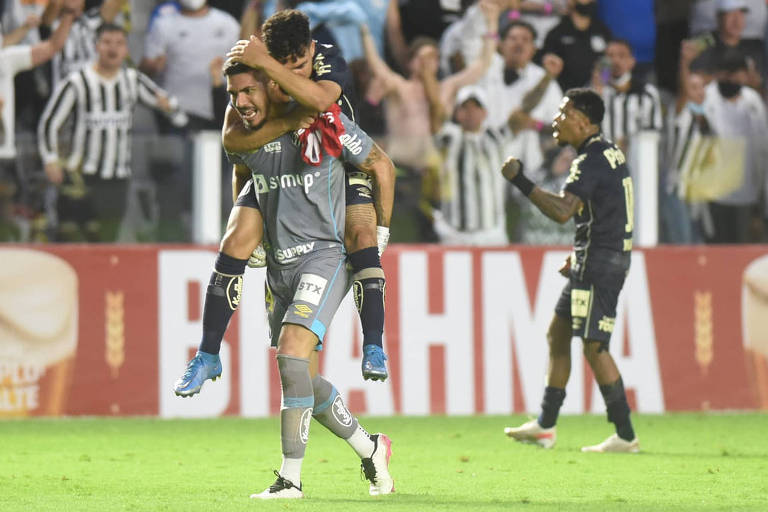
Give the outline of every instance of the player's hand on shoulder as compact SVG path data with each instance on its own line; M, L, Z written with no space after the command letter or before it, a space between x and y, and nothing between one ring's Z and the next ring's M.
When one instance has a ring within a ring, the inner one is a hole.
M508 180L513 180L520 172L522 168L522 164L519 159L513 156L509 156L506 160L503 165L501 171L503 176Z

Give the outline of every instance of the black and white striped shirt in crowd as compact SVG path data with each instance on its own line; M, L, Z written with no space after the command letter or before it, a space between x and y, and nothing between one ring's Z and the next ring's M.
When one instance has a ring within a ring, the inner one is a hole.
M658 91L652 84L632 84L627 92L620 92L610 86L603 87L603 98L605 105L605 115L602 125L603 132L608 139L615 141L627 140L642 130L653 130L660 131L663 126L661 104Z
M694 140L697 136L712 135L712 131L708 121L705 116L696 116L685 106L679 113L670 112L667 137L665 137L666 147L665 155L667 172L666 176L665 187L668 193L674 193L679 191L680 181L687 160L694 145Z
M83 174L92 175L97 174L104 179L129 177L130 173L131 131L133 120L133 109L139 101L150 107L159 108L157 95L168 95L146 76L133 68L123 68L114 77L107 79L99 75L91 65L71 74L59 86L49 100L38 125L38 143L42 160L46 164L59 160L59 131L71 113L73 120L71 151L63 167L71 171L80 170Z
M442 168L440 172L440 211L451 227L461 232L475 232L496 229L506 224L505 201L508 189L500 170L505 159L510 136L507 130L488 129L479 133L465 133L459 125L447 122L435 137L436 145L443 157Z
M74 21L62 50L55 55L52 61L52 83L54 90L70 73L81 70L96 57L95 43L97 30L104 20L101 16L100 8L96 7L85 12ZM114 21L118 25L124 25L124 15L120 12Z

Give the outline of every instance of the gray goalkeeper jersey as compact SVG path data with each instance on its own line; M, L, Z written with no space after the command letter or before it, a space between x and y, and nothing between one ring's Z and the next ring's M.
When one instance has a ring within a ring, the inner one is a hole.
M270 268L292 266L304 256L318 250L332 247L343 248L345 221L345 175L342 161L357 165L365 161L374 143L367 134L343 114L340 116L346 131L340 138L344 150L338 159L324 154L319 166L311 165L303 161L298 140L294 132L285 134L252 153L227 153L231 163L245 165L251 170L256 198L265 223L264 243Z

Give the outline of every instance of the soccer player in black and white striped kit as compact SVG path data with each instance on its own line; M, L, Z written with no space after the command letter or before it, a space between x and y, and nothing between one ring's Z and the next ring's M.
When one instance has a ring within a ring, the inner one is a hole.
M176 101L139 71L122 66L128 54L127 35L122 27L104 23L98 30L96 44L97 58L92 64L70 74L58 87L50 99L38 124L38 143L46 174L50 181L60 187L57 208L59 224L59 237L63 240L114 241L126 207L131 153L131 131L133 123L133 111L138 101L169 114L176 111ZM70 116L73 120L69 155L65 157L61 154L59 143L61 128Z

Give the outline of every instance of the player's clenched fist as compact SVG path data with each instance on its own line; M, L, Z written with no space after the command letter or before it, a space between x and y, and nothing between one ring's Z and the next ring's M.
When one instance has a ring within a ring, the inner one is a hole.
M518 159L510 155L504 163L502 169L502 174L506 179L511 181L521 172L522 168L522 164L519 159Z

